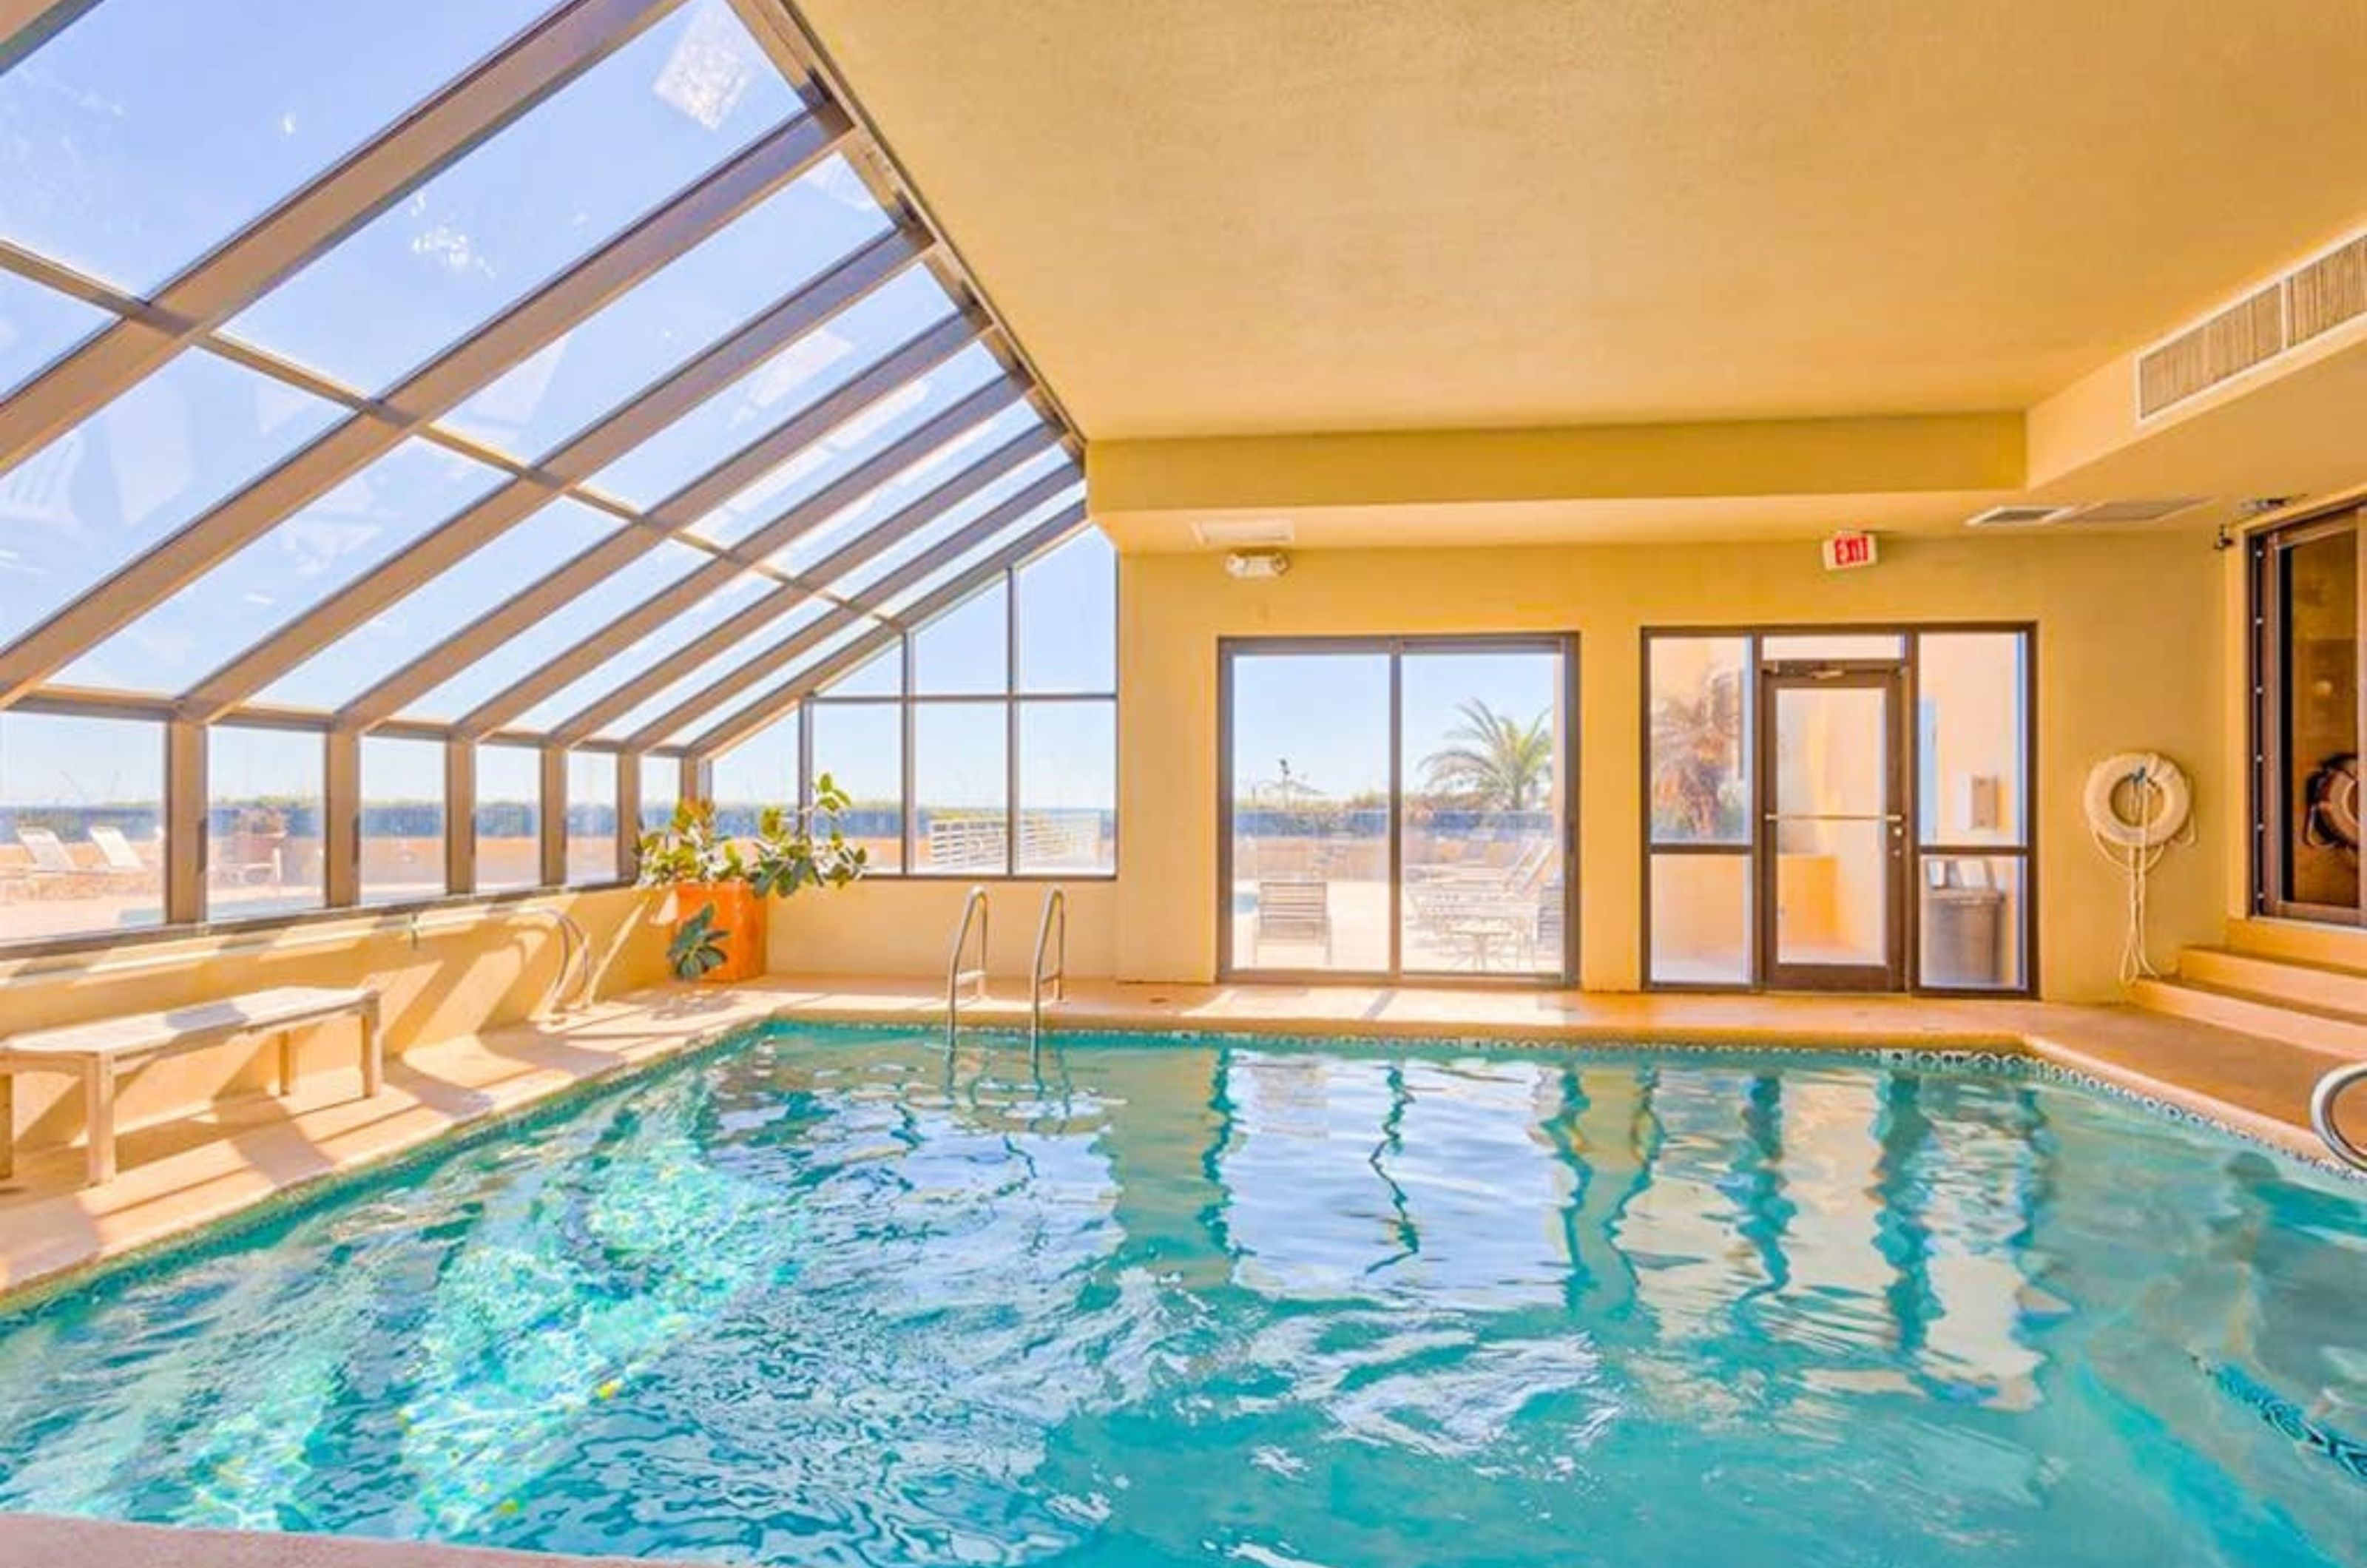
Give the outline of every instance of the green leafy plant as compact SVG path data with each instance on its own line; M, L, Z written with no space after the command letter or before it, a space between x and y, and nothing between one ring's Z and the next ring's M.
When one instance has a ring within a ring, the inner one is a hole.
M1542 714L1525 724L1512 716L1496 712L1484 700L1471 699L1458 705L1461 721L1444 736L1452 744L1423 758L1421 765L1426 791L1476 809L1520 813L1541 804L1552 781L1554 740L1548 714Z
M679 801L668 827L644 835L640 841L640 883L648 886L708 886L744 882L760 897L788 897L808 886L843 886L861 877L867 870L867 852L847 841L836 821L852 802L827 773L816 779L813 803L808 807L768 807L760 811L755 836L743 841L722 832L711 800ZM730 931L715 926L715 907L709 904L684 921L669 947L669 961L676 976L695 980L725 963Z
M726 963L725 940L730 933L715 926L717 908L711 904L703 907L679 926L668 945L667 957L671 971L677 978L695 981Z

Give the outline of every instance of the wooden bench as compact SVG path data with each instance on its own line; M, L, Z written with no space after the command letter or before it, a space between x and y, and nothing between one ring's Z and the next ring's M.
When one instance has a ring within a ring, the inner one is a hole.
M83 1082L87 1126L87 1176L92 1185L109 1181L116 1172L114 1095L119 1075L151 1061L249 1033L278 1033L278 1087L282 1095L293 1090L296 1063L293 1030L350 1014L359 1020L361 1070L365 1098L378 1095L383 1081L378 994L369 988L282 987L154 1013L129 1015L0 1037L0 1178L14 1174L14 1074L42 1071L77 1075Z

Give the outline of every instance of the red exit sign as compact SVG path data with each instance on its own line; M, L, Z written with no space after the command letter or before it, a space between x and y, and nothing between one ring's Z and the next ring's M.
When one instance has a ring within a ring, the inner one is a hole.
M1875 538L1870 533L1845 531L1832 536L1823 542L1823 562L1828 570L1841 570L1870 567L1876 563L1878 555Z

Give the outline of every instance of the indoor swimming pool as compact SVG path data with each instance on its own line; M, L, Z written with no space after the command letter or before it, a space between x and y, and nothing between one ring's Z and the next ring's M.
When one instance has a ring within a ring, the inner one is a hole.
M436 1540L719 1562L1389 1565L1517 1562L2334 1568L2367 1562L2367 1189L2217 1132L1999 1060L1072 1034L1035 1056L1014 1036L774 1025L0 1312L0 1508L167 1523Z

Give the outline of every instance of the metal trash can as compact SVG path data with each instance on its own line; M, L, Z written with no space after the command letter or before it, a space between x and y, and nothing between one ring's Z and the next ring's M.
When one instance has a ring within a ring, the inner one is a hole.
M1923 985L1940 987L1994 988L2004 986L2004 893L1993 888L1952 888L1928 889L1924 907Z

